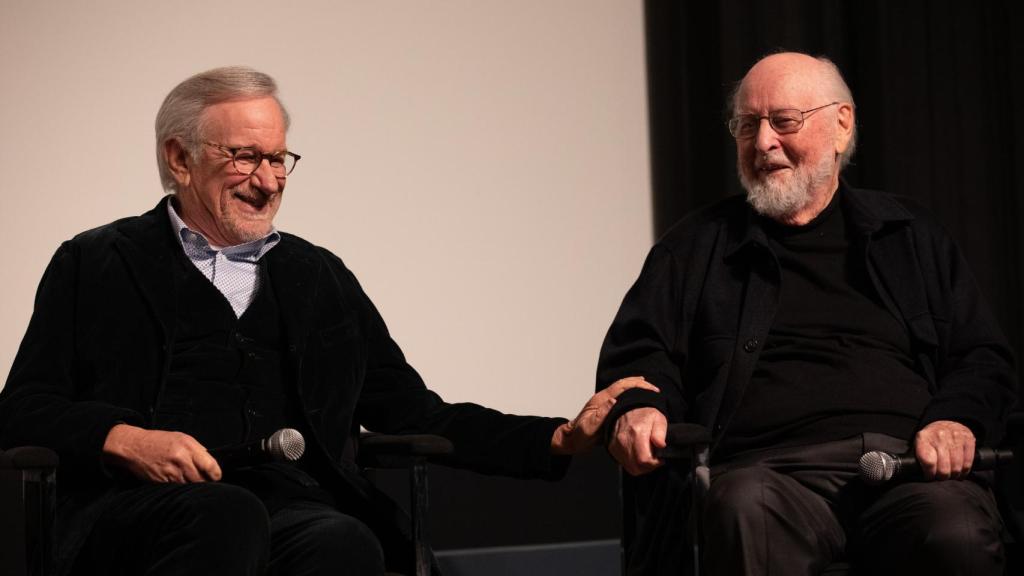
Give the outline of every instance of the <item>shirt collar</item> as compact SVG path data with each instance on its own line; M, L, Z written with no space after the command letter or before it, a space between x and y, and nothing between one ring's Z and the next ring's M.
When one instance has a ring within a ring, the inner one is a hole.
M218 252L228 259L255 262L281 241L280 233L272 227L270 232L262 238L242 244L215 249L203 235L190 229L178 214L174 206L174 197L166 204L171 225L176 237L189 258L193 260L203 260L215 257Z

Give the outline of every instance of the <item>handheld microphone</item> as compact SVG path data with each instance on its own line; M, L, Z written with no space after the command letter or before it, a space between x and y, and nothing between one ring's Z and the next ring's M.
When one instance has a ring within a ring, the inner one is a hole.
M243 444L215 449L209 451L223 469L240 468L273 461L284 461L291 462L296 461L304 454L305 442L301 433L295 429L283 428L273 433L267 438Z
M860 477L866 483L872 485L879 485L894 480L912 477L920 476L922 472L919 462L913 454L896 455L880 451L873 451L864 454L859 461ZM1014 457L1014 450L1008 449L979 448L976 452L971 470L988 470L1012 462Z

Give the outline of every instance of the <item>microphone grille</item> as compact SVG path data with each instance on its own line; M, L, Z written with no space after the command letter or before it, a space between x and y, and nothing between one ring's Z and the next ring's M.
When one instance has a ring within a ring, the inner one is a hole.
M862 480L869 484L880 484L892 479L898 469L898 464L890 454L880 451L873 451L864 454L859 461L860 476Z
M287 428L283 428L273 433L267 440L267 452L273 460L296 461L304 454L305 446L305 442L301 433L295 429Z

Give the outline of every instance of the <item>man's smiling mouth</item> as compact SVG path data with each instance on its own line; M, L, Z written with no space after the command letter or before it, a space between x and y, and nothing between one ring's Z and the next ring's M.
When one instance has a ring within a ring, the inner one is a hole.
M256 210L262 210L269 202L271 196L257 192L247 193L239 191L235 191L233 196Z
M758 166L758 171L765 173L771 173L786 169L792 168L788 165L776 163L767 163L762 165Z

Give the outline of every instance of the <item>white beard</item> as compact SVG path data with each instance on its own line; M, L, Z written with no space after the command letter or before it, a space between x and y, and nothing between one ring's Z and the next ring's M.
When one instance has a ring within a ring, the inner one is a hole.
M814 192L826 186L832 179L836 164L835 158L825 154L814 166L794 168L787 179L776 178L769 175L765 178L749 177L742 166L738 166L741 183L747 193L747 201L758 214L780 222L793 216L811 204L815 197ZM761 173L755 165L755 174Z

